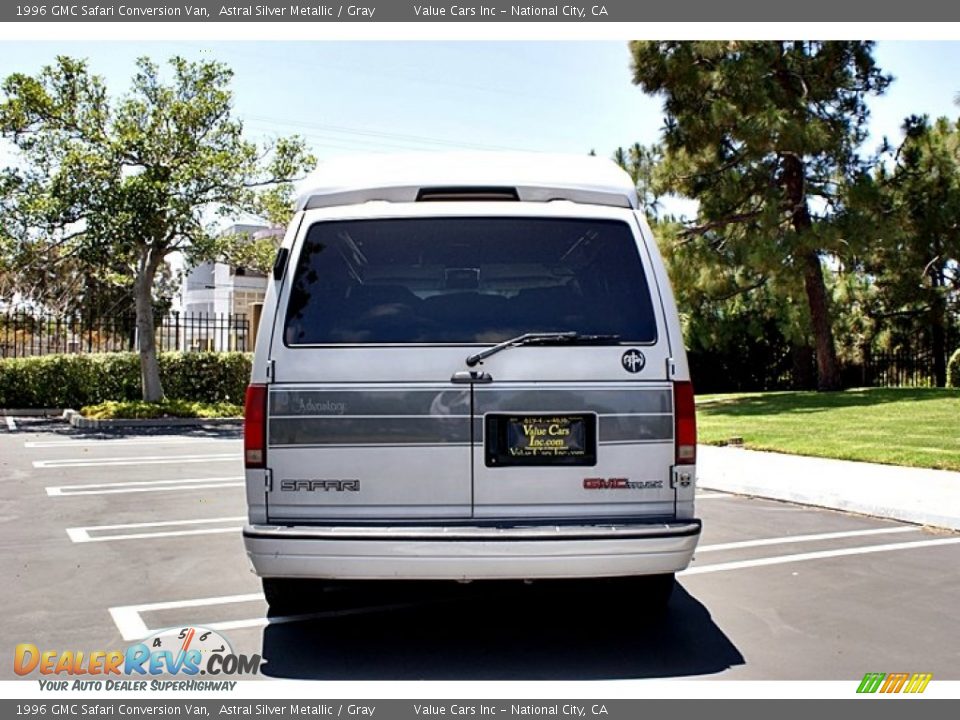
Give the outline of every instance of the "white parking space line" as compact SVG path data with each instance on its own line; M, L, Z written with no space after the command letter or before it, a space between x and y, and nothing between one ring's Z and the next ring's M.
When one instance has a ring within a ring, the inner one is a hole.
M79 458L38 461L33 461L33 467L40 469L53 469L77 467L107 467L141 465L203 463L229 461L235 461L240 462L242 458L239 453L225 453L223 454L188 455L178 455L131 457Z
M126 606L122 607L115 607L109 608L109 612L124 641L129 641L142 639L150 635L149 630L136 609L136 606Z
M244 476L231 476L227 477L217 477L167 480L135 481L108 483L97 483L55 486L49 486L45 488L48 496L70 496L162 491L228 487L233 487L243 485Z
M121 606L109 608L109 612L123 639L129 641L142 639L158 632L165 628L148 628L140 613L155 611L260 601L265 600L262 593L249 594L137 605ZM423 604L422 602L408 602L310 613L287 616L257 617L230 621L193 623L196 625L215 630L228 630L287 623L311 619L350 616L410 607Z
M261 592L248 594L165 602L113 607L109 608L109 612L124 640L134 640L143 638L151 634L141 616L143 612L185 608L191 608L215 605L249 602L264 600ZM203 627L211 627L209 624Z
M17 429L14 417L10 416L5 416L5 419L8 430L12 432L16 431Z
M949 537L922 541L895 543L880 545L813 552L706 565L692 567L677 574L683 576L718 572L823 559L902 550L907 550L955 544L960 543L960 537Z
M240 620L206 623L200 624L204 627L215 630L229 630L256 627L302 621L312 619L354 616L420 606L427 602L435 604L449 601L443 600L431 600L429 601L422 601L372 606L365 606L347 609L322 611L296 615L249 618ZM148 633L152 635L159 629L148 629Z
M66 529L74 543L141 539L151 539L171 537L203 535L212 534L237 533L242 529L242 524L229 527L174 531L166 531L147 533L123 534L108 536L100 536L92 537L83 534L82 529ZM75 531L75 535L70 532Z
M139 539L234 532L241 529L242 525L235 524L246 520L245 516L226 517L124 524L89 526L65 529L73 543L94 542L133 539ZM180 530L170 530L154 532L120 533L105 535L89 534L112 530L139 530L149 528L160 528L179 527L201 525L221 525L225 523L232 523L227 527L222 527Z
M214 438L192 437L162 436L153 436L140 438L79 438L67 440L45 441L25 441L23 447L33 449L63 447L99 446L106 447L136 445L162 445L185 444L214 443L241 443L241 438Z
M867 537L875 535L914 532L918 532L922 529L918 526L896 526L892 527L863 530L823 533L780 537L698 546L696 552L700 553L740 549L775 545L860 537Z
M695 496L695 500L707 499L711 499L732 498L736 496L731 494L726 493L708 492L704 492L702 493L697 493Z
M807 553L693 567L677 575L684 576L790 563L811 560L932 547L960 543L960 536L920 541L899 543ZM264 600L261 593L249 594L113 607L108 610L124 640L129 641L140 639L158 631L148 628L140 614L153 611L214 606ZM195 623L216 630L225 630L263 626L270 624L288 622L312 618L356 614L411 605L398 605L372 608L368 607L350 610L273 618L257 617L229 621Z

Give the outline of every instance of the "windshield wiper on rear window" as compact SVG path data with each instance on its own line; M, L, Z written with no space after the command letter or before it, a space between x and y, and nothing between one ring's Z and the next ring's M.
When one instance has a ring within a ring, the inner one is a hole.
M531 344L549 344L558 343L581 344L604 343L619 340L620 336L615 334L582 334L575 331L565 332L539 332L527 333L505 341L480 352L468 356L465 361L468 367L473 367L485 359L501 351L512 347Z

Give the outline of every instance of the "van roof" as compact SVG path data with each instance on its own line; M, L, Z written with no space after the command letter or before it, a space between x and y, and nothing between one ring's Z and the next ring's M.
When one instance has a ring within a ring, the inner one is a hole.
M591 156L524 153L463 152L459 153L420 153L345 157L323 162L304 182L296 206L297 210L357 204L370 201L413 202L420 200L464 200L491 199L545 202L557 200L629 208L638 208L636 188L628 174L610 160Z

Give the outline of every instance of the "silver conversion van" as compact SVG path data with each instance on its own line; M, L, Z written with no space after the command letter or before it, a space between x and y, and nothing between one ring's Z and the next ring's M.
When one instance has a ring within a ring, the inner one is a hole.
M249 521L243 532L246 550L274 612L294 606L306 584L351 580L438 580L636 578L638 598L666 602L677 572L689 564L701 531L694 510L696 443L694 399L672 290L630 178L610 161L591 157L485 154L429 155L323 165L300 198L269 281L247 396L244 444Z

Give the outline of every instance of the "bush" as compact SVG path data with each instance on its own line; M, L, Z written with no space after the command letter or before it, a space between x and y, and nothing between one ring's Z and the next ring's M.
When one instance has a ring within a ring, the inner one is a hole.
M84 417L96 419L151 419L172 417L181 418L228 418L243 416L243 405L226 402L210 403L168 399L158 403L152 403L140 400L124 401L109 401L94 405L81 407L81 413Z
M109 401L141 400L140 366L138 353L107 353L86 355L56 355L0 360L0 408L75 408ZM241 403L251 370L251 356L243 353L187 353L172 352L159 354L160 374L168 397L208 403L227 402Z
M252 356L244 353L165 353L160 356L160 369L165 392L168 397L209 403L224 402L243 403L246 387L250 380ZM142 396L139 391L130 399L138 399Z
M960 388L960 349L957 349L953 354L948 363L947 372L947 379L946 383L947 387Z

